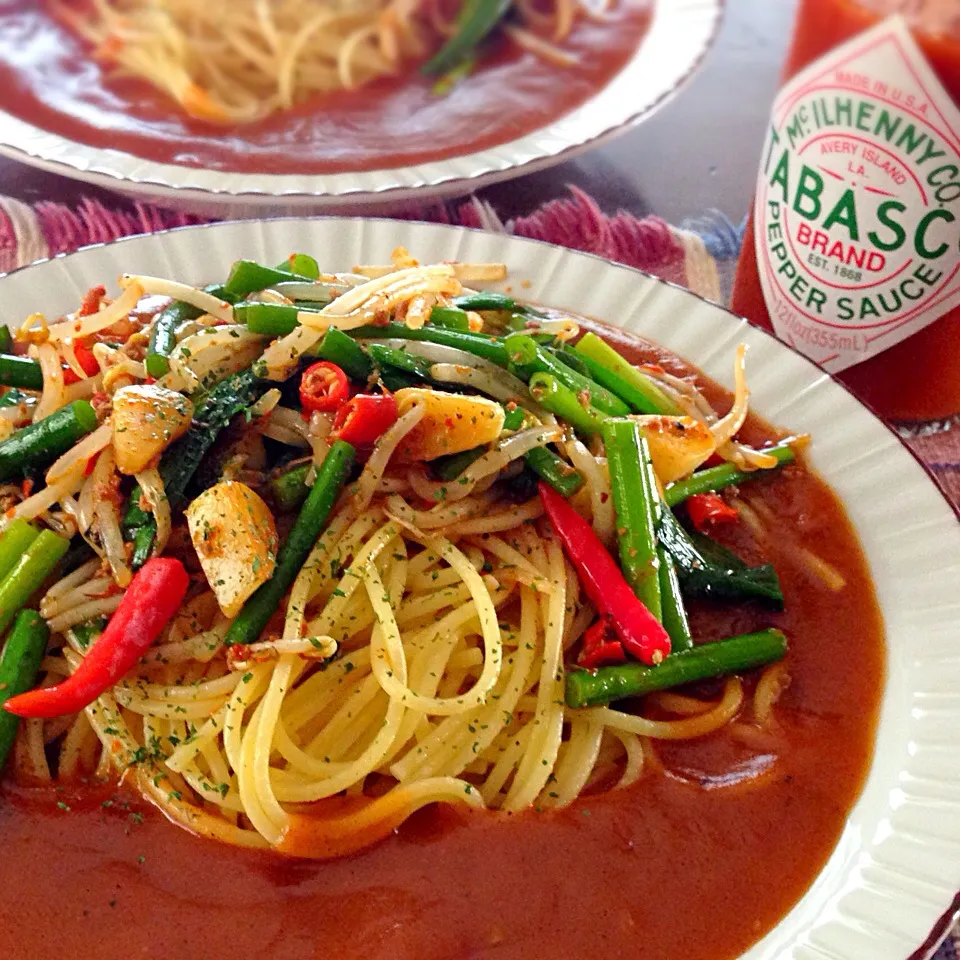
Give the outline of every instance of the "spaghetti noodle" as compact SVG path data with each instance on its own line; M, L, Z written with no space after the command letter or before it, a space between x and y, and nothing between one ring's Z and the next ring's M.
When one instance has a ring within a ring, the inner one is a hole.
M405 67L422 62L466 26L446 4L434 0L220 0L199 4L186 0L91 0L81 8L60 0L55 7L61 18L92 45L95 57L120 74L141 78L174 99L189 116L212 123L235 124L249 123L294 106L313 95L354 89L381 77L399 74ZM602 19L605 5L588 4L582 0L552 0L547 8L524 0L514 6L514 20L504 27L505 36L541 58L564 67L576 60L561 47L579 15ZM470 64L470 49L456 62L459 73Z

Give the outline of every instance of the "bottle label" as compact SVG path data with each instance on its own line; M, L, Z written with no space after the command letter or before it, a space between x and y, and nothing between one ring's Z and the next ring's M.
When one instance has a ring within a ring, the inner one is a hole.
M960 304L960 112L940 84L901 16L886 20L815 62L787 82L776 100L762 159L755 208L757 261L767 308L777 335L834 373L879 353L924 328Z

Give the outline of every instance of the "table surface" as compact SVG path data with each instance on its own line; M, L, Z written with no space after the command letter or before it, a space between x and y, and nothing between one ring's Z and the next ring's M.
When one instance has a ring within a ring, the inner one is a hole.
M790 31L796 0L726 0L725 18L717 41L698 74L682 90L639 126L618 139L578 159L481 191L504 218L526 214L542 203L563 194L568 184L578 185L593 195L607 212L622 208L639 216L654 213L675 224L715 208L738 223L750 200L768 115ZM109 199L108 192L33 169L0 157L0 192L28 202L47 199L71 203L86 195Z
M726 0L724 20L716 42L697 75L648 119L618 139L573 161L481 192L503 216L520 215L563 193L567 184L575 184L594 196L607 213L622 208L638 216L654 213L675 224L714 209L739 223L753 195L758 162L791 30L797 0Z

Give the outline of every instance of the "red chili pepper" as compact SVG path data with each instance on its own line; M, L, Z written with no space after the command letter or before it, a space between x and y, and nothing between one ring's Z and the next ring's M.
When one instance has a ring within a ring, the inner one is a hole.
M73 344L74 353L79 364L89 378L96 375L100 372L100 366L91 350L81 341L75 341Z
M623 648L622 642L613 635L613 629L608 618L604 617L594 623L584 634L582 648L576 663L585 668L592 669L605 665L625 663L626 659L626 654Z
M152 644L167 623L179 611L190 580L181 562L171 558L155 558L148 561L134 577L104 631L73 674L61 683L51 687L39 688L11 698L3 705L6 710L18 716L30 718L50 718L79 712L119 681L136 663Z
M84 469L84 476L89 476L93 471L102 451L99 451L88 459Z
M339 409L349 396L349 381L344 371L338 365L325 361L319 361L306 369L302 375L300 385L300 397L303 410L311 412L329 412Z
M702 533L706 533L712 524L737 522L738 512L736 508L729 505L718 495L714 493L693 494L685 500L685 505L690 519L696 529Z
M587 594L601 616L608 618L627 652L649 666L659 664L671 651L671 640L663 627L633 592L616 563L588 523L569 503L566 499L547 484L540 482L538 488L546 513L572 561Z
M391 393L382 394L358 394L341 407L335 417L331 434L332 438L343 440L355 446L367 446L375 442L398 418L397 402Z
M75 358L87 377L92 377L100 372L100 366L93 354L82 341L75 341L73 345ZM77 375L73 368L64 363L63 368L64 385L70 385L79 382L81 378Z

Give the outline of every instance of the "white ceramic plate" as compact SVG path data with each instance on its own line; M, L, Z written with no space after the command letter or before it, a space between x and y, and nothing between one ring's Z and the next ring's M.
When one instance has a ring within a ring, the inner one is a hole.
M226 173L149 161L121 151L94 148L50 132L0 111L0 152L27 164L142 198L148 198L210 216L273 215L286 213L383 211L411 200L462 195L490 183L542 169L566 160L632 127L678 90L700 64L718 30L724 0L655 0L652 24L633 58L609 84L583 105L549 125L513 141L470 154L409 167L324 175Z
M0 321L19 324L28 313L41 308L50 316L74 308L84 290L124 271L159 274L198 284L225 274L233 260L244 257L271 263L298 249L321 255L327 268L350 269L354 264L387 262L392 249L403 243L424 262L448 259L507 262L510 286L525 297L619 324L668 346L732 389L730 356L738 342L748 343L752 406L771 422L812 435L811 462L840 495L858 531L874 579L887 630L887 679L870 776L829 862L801 901L770 934L748 951L744 960L898 960L930 952L930 931L944 932L960 882L960 653L956 634L960 616L960 522L939 490L898 438L845 390L805 358L713 304L626 267L550 245L445 226L373 220L323 219L225 223L127 239L37 264L0 279Z

